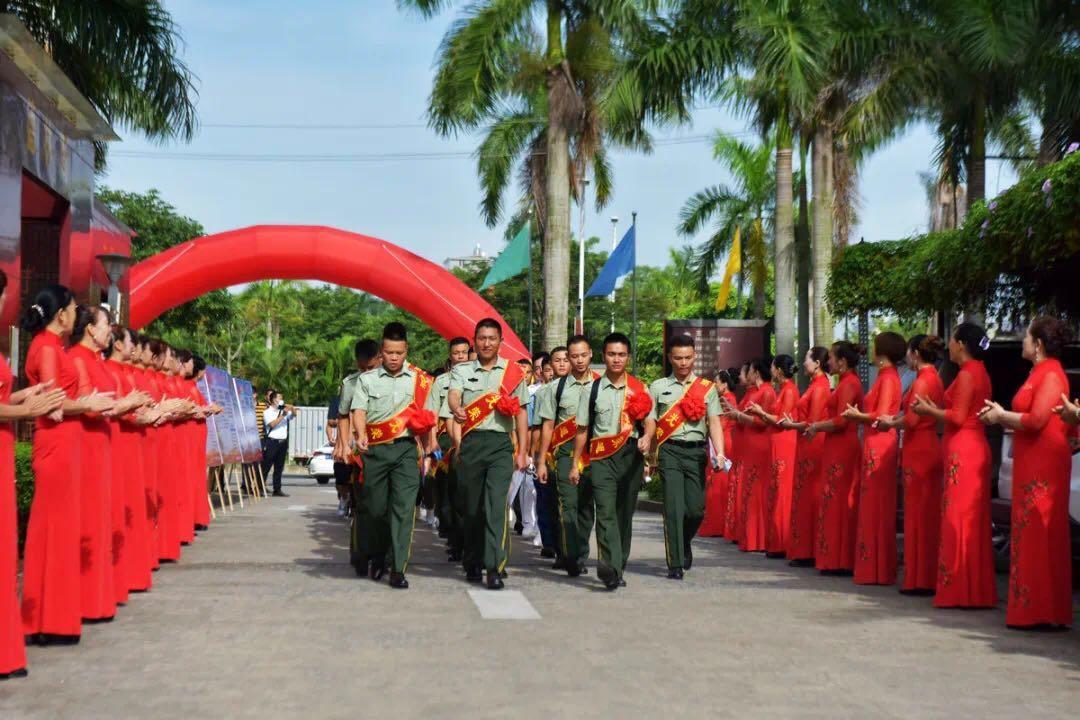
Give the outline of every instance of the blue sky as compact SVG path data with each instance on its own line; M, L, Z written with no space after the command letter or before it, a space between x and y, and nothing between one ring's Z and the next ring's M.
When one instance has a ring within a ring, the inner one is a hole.
M380 237L439 262L449 255L468 254L477 243L489 254L501 249L503 228L488 229L478 215L480 195L472 158L296 163L130 156L126 153L307 155L471 152L476 138L442 139L423 125L436 50L454 12L427 21L398 11L393 0L332 1L328 0L173 0L166 3L187 41L183 56L200 80L199 116L204 126L190 145L153 145L127 132L115 146L104 184L135 192L157 187L168 201L213 232L262 223L324 224ZM586 234L611 237L610 215L620 215L620 236L633 210L638 212L639 263L660 264L670 248L686 242L674 233L679 208L694 191L727 179L703 141L657 147L652 155L619 154L614 157L615 200L599 214L590 203L586 216ZM927 212L918 172L930 168L934 139L926 127L918 125L867 162L861 172L861 212L854 238L892 239L923 229ZM660 137L700 137L719 128L752 136L744 122L722 109L698 110L693 126L656 135ZM388 125L405 127L342 130L225 128L217 124ZM1015 180L1008 170L988 162L987 194L992 196ZM575 207L572 226L577 231L578 211Z

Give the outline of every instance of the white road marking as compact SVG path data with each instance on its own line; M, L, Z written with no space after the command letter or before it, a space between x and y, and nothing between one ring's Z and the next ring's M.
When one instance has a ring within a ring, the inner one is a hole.
M490 620L540 620L541 616L521 592L513 590L496 591L480 590L468 590L468 594L480 612L482 618Z
M301 512L308 509L308 505L292 505L285 508L289 511Z

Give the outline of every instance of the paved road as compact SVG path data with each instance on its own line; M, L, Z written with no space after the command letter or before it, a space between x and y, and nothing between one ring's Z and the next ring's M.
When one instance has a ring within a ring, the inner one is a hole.
M594 574L577 582L551 570L530 547L516 546L508 586L501 608L473 600L460 574L445 561L441 543L424 527L417 527L410 590L401 593L355 576L347 564L346 527L335 515L333 490L290 477L290 498L259 503L220 519L174 564L156 573L153 592L134 597L114 623L87 627L77 648L32 648L30 678L0 684L0 718L304 718L453 717L574 718L1011 717L1074 717L1080 705L1080 637L1077 633L1033 634L1005 631L1002 611L934 611L927 600L901 597L891 588L863 588L737 551L727 543L706 538L695 543L695 567L682 585L664 578L660 519L639 513L627 587L612 595L600 590ZM530 608L540 617L532 620L490 620L482 614L527 615Z

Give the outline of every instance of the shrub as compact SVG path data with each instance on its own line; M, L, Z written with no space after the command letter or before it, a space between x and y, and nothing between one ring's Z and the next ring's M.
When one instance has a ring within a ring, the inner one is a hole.
M15 475L18 539L20 550L24 542L27 524L34 492L34 481L31 463L31 442L16 442L15 447Z

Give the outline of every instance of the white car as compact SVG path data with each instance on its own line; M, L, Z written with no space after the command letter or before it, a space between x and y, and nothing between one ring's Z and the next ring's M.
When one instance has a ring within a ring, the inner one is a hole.
M333 445L327 444L313 451L308 466L309 476L314 477L319 484L328 484L334 477Z
M1001 499L1011 502L1012 498L1013 456L1013 432L1007 431L1003 439L1001 463L998 479L998 494ZM1080 461L1074 456L1070 480L1069 515L1074 523L1080 523Z

